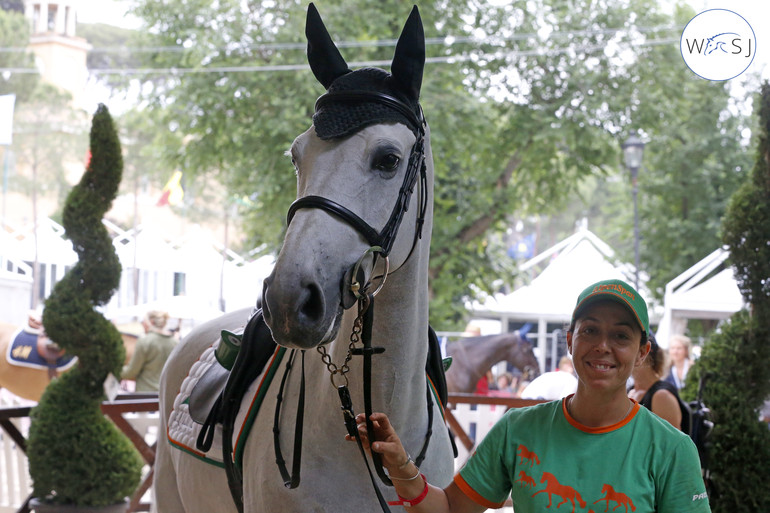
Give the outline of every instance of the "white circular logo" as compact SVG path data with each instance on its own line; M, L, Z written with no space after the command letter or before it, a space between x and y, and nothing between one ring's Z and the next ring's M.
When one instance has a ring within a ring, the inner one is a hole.
M750 24L740 15L727 9L712 9L700 13L691 19L685 27L680 40L680 49L685 63L695 74L705 79L716 81L729 80L743 73L753 61L756 51L756 37Z

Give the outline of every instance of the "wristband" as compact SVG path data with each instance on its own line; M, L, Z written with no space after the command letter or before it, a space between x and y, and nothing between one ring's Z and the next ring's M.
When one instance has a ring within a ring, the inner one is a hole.
M402 506L406 508L418 505L428 496L429 486L425 477L423 474L419 474L422 478L425 484L424 488L422 492L418 497L411 499L406 499L399 495L399 501L389 501L387 505L396 506Z
M415 475L411 477L406 478L393 476L389 474L388 473L388 477L392 480L405 481L411 481L415 479L421 475L419 467L418 468L415 464L416 471Z

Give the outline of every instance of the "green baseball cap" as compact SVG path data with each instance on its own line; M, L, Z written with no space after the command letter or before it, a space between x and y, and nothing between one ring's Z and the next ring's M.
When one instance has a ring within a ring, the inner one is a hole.
M586 288L579 296L572 317L573 324L581 311L590 305L600 300L614 300L624 305L632 312L639 323L643 334L649 333L649 322L647 306L644 300L636 290L630 285L622 280L613 279L600 281L593 284Z

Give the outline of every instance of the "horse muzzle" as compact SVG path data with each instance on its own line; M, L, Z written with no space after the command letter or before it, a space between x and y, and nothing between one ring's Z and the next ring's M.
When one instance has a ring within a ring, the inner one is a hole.
M264 318L276 343L287 348L298 349L310 349L335 339L339 327L342 311L338 292L334 291L330 300L328 291L325 292L321 285L311 280L297 286L286 286L275 272L264 281L262 303Z

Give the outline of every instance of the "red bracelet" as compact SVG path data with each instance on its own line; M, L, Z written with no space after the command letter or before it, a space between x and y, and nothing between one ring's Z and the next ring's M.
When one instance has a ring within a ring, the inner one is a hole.
M399 495L399 501L389 501L387 505L395 506L399 506L410 507L415 506L422 502L427 496L429 489L428 485L427 480L421 472L420 476L423 480L425 484L424 488L421 494L417 497L413 499L405 499Z

